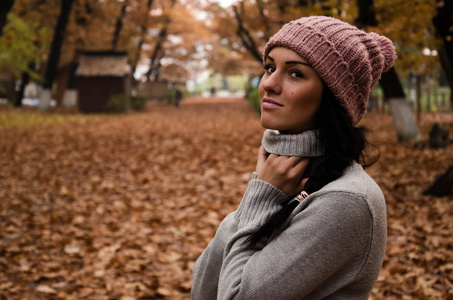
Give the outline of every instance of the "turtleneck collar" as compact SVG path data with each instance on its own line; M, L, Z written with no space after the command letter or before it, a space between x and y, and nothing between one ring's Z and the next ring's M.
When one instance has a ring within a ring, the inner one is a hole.
M269 130L269 129L264 132L262 143L266 151L269 153L288 156L315 157L321 156L324 154L324 150L317 137L318 130L311 130L305 131L299 134L282 134L275 130Z

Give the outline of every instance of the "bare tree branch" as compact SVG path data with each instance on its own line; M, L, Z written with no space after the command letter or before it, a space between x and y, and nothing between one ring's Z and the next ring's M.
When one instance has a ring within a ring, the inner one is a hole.
M262 62L262 58L260 53L259 52L255 42L249 31L244 27L243 21L239 14L239 12L237 6L233 6L233 8L238 27L236 32L240 38L243 45L249 52L252 56L254 58L261 63Z

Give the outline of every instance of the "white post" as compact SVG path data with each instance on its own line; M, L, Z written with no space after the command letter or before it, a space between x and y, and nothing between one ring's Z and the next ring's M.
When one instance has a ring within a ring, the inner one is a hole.
M420 141L421 137L417 126L415 122L413 113L410 104L403 98L390 98L389 101L390 108L394 123L397 134L398 141Z
M44 112L49 110L50 108L50 104L52 93L53 92L49 89L43 89L40 95L38 107L39 111L43 111Z
M77 106L77 90L73 89L67 89L63 98L62 106L72 108Z

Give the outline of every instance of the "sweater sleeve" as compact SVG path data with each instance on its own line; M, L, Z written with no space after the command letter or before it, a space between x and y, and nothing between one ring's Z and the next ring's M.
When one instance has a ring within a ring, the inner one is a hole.
M246 245L242 242L262 225L268 217L280 209L281 203L290 199L283 192L266 182L257 179L257 174L253 173L252 179L249 183L248 187L237 210L226 217L221 223L214 237L203 252L196 262L193 272L192 300L217 299L219 281L221 270L224 266L224 255L228 255L227 244L231 247L232 243L242 246ZM252 254L245 247L240 247L240 251L242 251ZM240 269L235 269L232 273L237 274ZM229 299L221 296L218 299ZM225 274L224 270L221 274Z
M280 203L288 198L281 191L266 183L258 180L252 180L237 211L226 218L222 223L215 237L198 261L194 273L193 299L301 299L305 297L315 299L326 297L346 286L356 278L365 263L372 225L370 219L370 215L366 202L357 195L341 192L320 193L312 195L299 205L303 207L294 217L287 228L273 239L263 249L248 249L245 241L269 216L280 208ZM217 286L211 295L205 293L206 286Z

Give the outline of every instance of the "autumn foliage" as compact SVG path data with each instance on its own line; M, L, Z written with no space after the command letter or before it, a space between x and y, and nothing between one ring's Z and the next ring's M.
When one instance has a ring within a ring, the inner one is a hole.
M256 115L243 99L210 99L192 98L183 101L179 108L156 102L151 103L147 111L118 115L80 116L76 114L51 112L44 114L6 109L0 110L0 115L16 114L24 117L23 125L0 125L0 299L190 299L191 273L195 261L212 237L220 221L237 207L255 166L255 160L263 130ZM391 116L369 113L362 123L372 129L371 141L380 148L381 156L378 162L367 170L383 189L388 206L388 244L383 268L372 295L372 299L451 299L453 295L453 246L451 240L453 229L453 197L435 198L421 195L433 180L453 163L453 146L438 150L397 143ZM432 124L437 121L453 133L453 113L424 115L420 127L424 141ZM54 118L56 114L64 121L38 125L25 121L30 118Z

